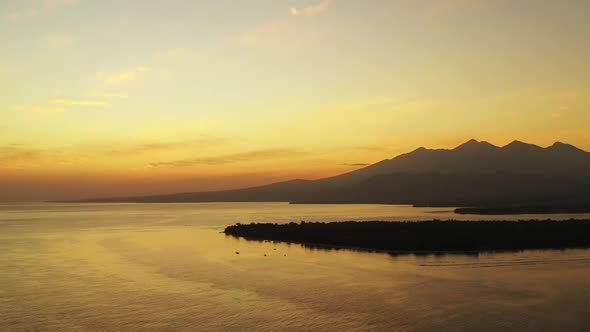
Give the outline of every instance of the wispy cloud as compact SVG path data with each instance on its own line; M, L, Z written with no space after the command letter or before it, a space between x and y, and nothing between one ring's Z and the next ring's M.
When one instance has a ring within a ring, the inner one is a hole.
M154 155L185 150L189 152L193 150L205 151L209 148L215 148L228 142L227 140L219 138L202 138L190 140L173 142L153 143L141 143L143 142L131 143L125 141L91 144L86 144L75 146L65 146L49 148L42 148L24 143L16 143L0 144L0 169L20 169L38 167L48 164L59 164L64 165L79 164L89 158L93 159L100 155L106 158L113 158L119 160L122 158L131 158L144 155ZM39 107L38 111L52 112L54 108L43 107Z
M201 139L199 140L190 140L177 142L155 143L125 144L120 144L115 148L111 147L115 144L110 145L107 154L115 156L131 156L163 152L167 152L188 149L201 149L218 146L227 142L222 139Z
M216 156L169 161L149 163L149 167L156 168L172 168L189 167L199 165L219 165L243 162L264 160L296 156L305 153L298 150L290 149L264 149L262 150L258 150L240 153L231 154Z
M304 7L300 9L294 7L290 8L290 12L292 16L297 16L301 14L305 16L313 16L322 13L326 11L333 5L334 1L335 0L321 0L319 3L305 7Z
M343 163L345 164L341 164L345 166L358 167L362 167L370 165L371 164L365 163Z
M286 19L278 19L276 20L270 21L260 25L251 30L243 32L224 41L222 46L233 47L249 47L270 44L275 40L280 39L280 36L284 29L289 25L289 21Z
M77 164L79 159L73 158L61 150L53 149L46 149L36 148L26 144L13 144L0 145L0 169L24 169L40 167L44 164L49 163L54 166L57 165L68 165Z
M99 73L96 75L100 78L103 78L104 83L110 84L114 84L131 81L135 80L137 77L137 75L135 71L124 71L126 72L122 72L106 75L105 77L104 73Z
M0 146L0 168L9 169L22 168L28 164L32 161L39 159L41 154L39 150L35 149L31 149L26 147L22 147L11 145L7 145L5 146Z
M151 153L155 153L165 151L172 151L187 148L189 144L182 142L177 143L162 143L142 144L127 146L121 146L117 148L110 150L108 154L113 155L117 155L126 156L146 154Z
M109 84L117 84L132 81L138 79L139 75L143 73L147 73L152 71L152 67L142 66L138 66L131 70L130 70L108 74L109 73L100 72L96 73L96 77L104 83Z
M294 42L293 37L296 37L296 33L291 31L292 35L287 38L286 34L294 21L288 17L282 17L269 21L265 22L251 29L226 39L222 44L231 47L248 47L264 45L284 44L285 39L290 39L292 45ZM303 16L310 17L327 11L333 4L335 0L322 0L315 4L301 8L292 7L288 9L291 16Z
M103 101L99 101L77 100L60 99L52 98L51 98L46 101L51 104L63 105L76 106L110 106L111 104Z

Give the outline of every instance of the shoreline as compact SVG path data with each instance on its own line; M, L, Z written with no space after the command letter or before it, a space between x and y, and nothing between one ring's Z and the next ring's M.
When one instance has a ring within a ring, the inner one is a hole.
M492 215L515 215L536 214L540 215L563 214L583 214L590 213L590 204L571 204L569 205L527 205L505 206L491 206L469 207L461 207L454 210L454 214L465 215L477 215L481 216Z
M104 199L100 200L67 200L32 202L10 202L19 204L32 203L80 204L199 204L222 203L282 203L292 205L385 205L404 206L416 208L430 208L447 209L457 215L491 216L492 215L547 215L590 214L590 204L542 205L497 205L481 206L466 204L425 204L374 202L341 202L337 201L333 202L297 201L224 201L220 200L208 201L188 201L180 200L176 201L140 200L129 200Z

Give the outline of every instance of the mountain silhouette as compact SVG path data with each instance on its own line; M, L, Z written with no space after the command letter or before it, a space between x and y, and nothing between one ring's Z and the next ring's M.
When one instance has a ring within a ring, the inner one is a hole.
M77 202L190 202L283 201L306 203L382 203L461 206L489 204L499 204L565 202L585 203L590 194L590 153L565 143L557 142L546 148L518 141L499 147L486 142L473 139L453 149L428 149L421 147L411 152L387 159L351 172L317 180L294 180L249 188L209 192L194 192L163 195L89 199Z
M543 148L536 145L515 141L503 147L498 147L484 141L480 142L473 139L453 149L428 149L421 147L409 153L403 154L391 159L387 159L355 171L319 181L333 182L341 184L349 184L362 181L376 175L387 174L399 172L410 173L441 173L446 174L469 173L497 173L501 172L515 174L562 176L590 176L590 153L586 152L571 145L557 142L547 148Z

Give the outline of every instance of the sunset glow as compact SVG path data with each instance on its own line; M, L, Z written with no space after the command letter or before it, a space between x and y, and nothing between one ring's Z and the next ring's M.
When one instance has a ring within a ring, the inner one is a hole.
M590 21L588 0L549 1L473 0L351 0L153 1L25 0L0 2L0 83L2 87L0 110L0 200L23 201L183 192L237 188L297 178L314 179L339 174L424 146L432 148L451 148L471 138L502 145L517 139L547 147L559 139L590 151Z

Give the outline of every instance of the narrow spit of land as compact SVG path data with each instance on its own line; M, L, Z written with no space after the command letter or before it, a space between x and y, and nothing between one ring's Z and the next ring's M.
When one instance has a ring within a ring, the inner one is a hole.
M451 220L443 221L437 220L418 222L387 222L381 221L359 222L307 222L283 224L262 223L238 224L226 227L224 234L254 240L266 240L333 247L352 247L362 249L420 252L431 251L478 251L575 248L590 247L590 220L577 220L571 219L562 221L546 220L498 221L461 221Z

